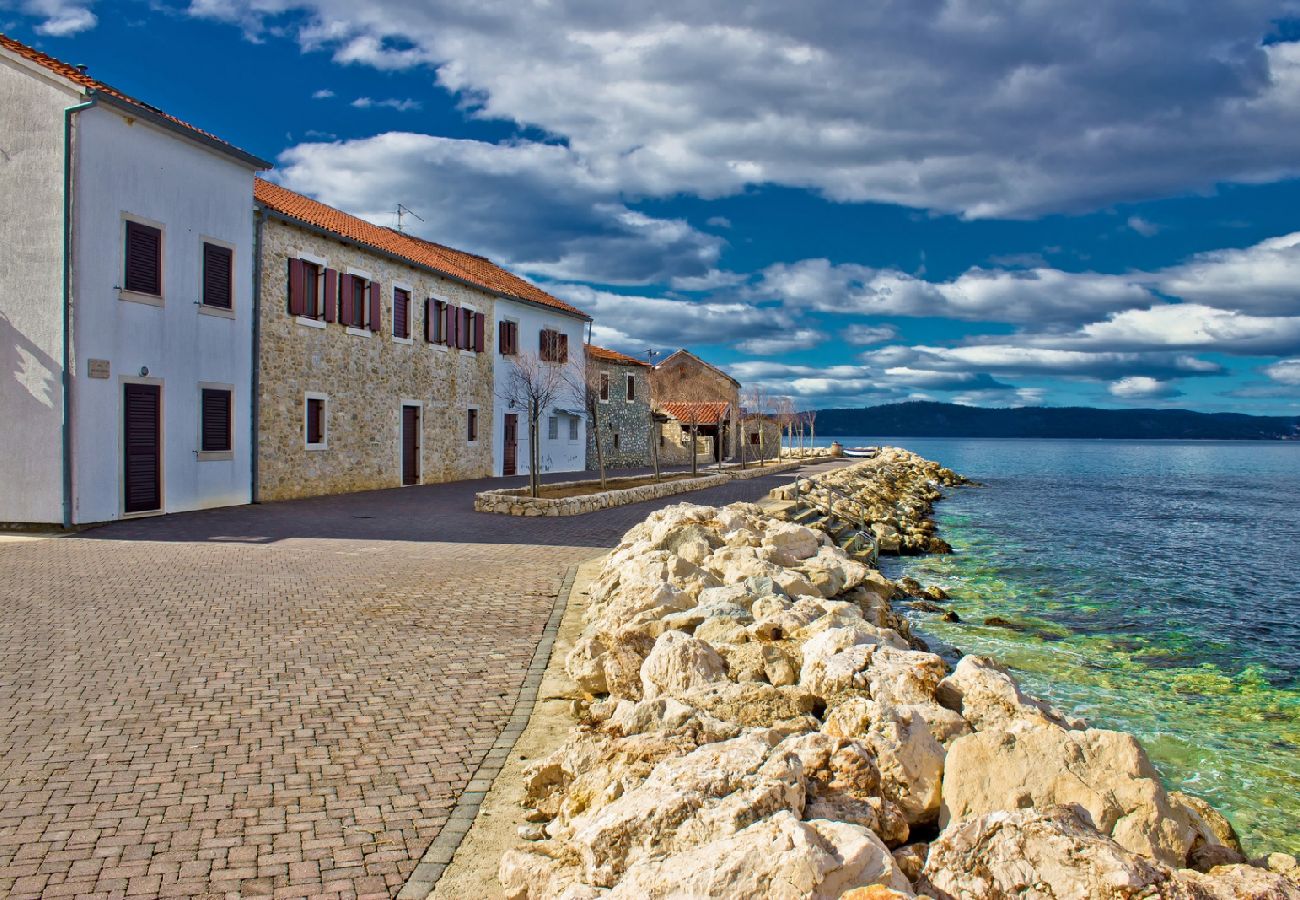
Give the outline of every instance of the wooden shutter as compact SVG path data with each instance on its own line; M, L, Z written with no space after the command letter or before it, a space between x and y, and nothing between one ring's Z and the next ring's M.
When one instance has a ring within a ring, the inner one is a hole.
M231 451L231 392L227 390L204 388L201 393L201 450L205 452Z
M564 333L557 333L556 336L558 338L557 357L556 361L561 363L568 362L568 335Z
M370 282L369 301L369 315L370 319L369 326L371 331L376 332L381 331L382 317L382 303L380 283L377 281Z
M503 321L498 324L498 351L500 355L508 355L508 339L509 323Z
M409 323L409 292L394 287L393 292L393 320L392 331L394 336L405 338L410 336Z
M305 315L306 309L305 303L304 274L305 265L303 260L297 258L288 260L289 310L290 315L298 316Z
M336 322L336 314L338 283L338 271L327 267L324 271L323 306L324 320L328 323Z
M485 317L483 313L474 313L474 350L480 353L484 351L485 331Z
M543 329L539 335L539 355L542 361L551 361L553 354L553 343L551 339L553 333L548 330Z
M424 305L424 338L426 342L433 343L435 339L434 315L436 311L435 301L431 298L426 298Z
M128 220L126 226L124 289L128 291L161 296L161 229Z
M355 321L355 276L348 274L343 274L340 279L339 296L340 308L339 321L345 325L352 325Z
M446 343L449 348L454 348L458 347L458 342L459 308L452 305L448 304L445 311L446 327Z
M160 389L159 385L128 383L123 386L123 477L124 511L128 513L161 509L161 420Z
M231 310L233 303L232 289L233 285L232 271L233 252L228 248L205 242L203 246L203 305Z

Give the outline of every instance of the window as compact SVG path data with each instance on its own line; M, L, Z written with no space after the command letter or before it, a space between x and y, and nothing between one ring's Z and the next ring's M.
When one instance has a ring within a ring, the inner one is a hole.
M326 268L322 262L298 258L288 259L288 303L290 315L314 320L335 321L338 280L336 270Z
M231 391L227 389L203 388L201 394L200 450L204 453L215 453L232 451Z
M609 378L608 373L600 372L599 389L599 398L603 403L609 400Z
M230 248L207 242L203 242L203 264L202 305L229 310L233 304L233 252Z
M478 440L478 410L474 408L467 409L467 441L474 442Z
M750 434L749 439L749 443L752 445L758 445L760 441L759 433L755 432Z
M559 363L568 362L568 335L552 329L543 329L539 336L539 346L540 356L543 361Z
M341 309L339 319L342 325L363 330L366 326L366 318L371 282L361 275L344 274L341 283Z
M308 449L324 449L327 444L326 397L318 395L307 395L305 402L305 442Z
M499 344L500 355L511 356L518 354L518 323L511 321L501 321L498 326Z
M161 229L127 219L125 223L124 278L123 285L125 291L161 297Z
M393 336L400 338L409 338L410 334L409 320L410 300L410 294L409 290L394 287L393 294Z
M635 374L626 374L626 397L628 402L632 402L635 401L636 392L635 389Z
M577 441L579 433L579 418L575 416L569 418L569 441Z
M448 306L446 302L429 297L426 301L426 319L425 338L427 342L435 344L445 344L447 340L446 315Z
M613 433L613 448L617 451L620 447L620 436L618 432Z
M559 432L559 421L558 416L553 415L549 417L548 424L548 438L551 440L557 440Z

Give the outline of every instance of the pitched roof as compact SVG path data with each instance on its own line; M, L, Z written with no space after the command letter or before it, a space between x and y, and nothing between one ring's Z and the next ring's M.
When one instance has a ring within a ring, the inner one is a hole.
M269 169L271 164L208 132L187 123L150 104L146 103L86 74L84 69L63 62L0 32L0 47L36 64L67 81L85 90L87 94L108 101L111 105L128 107L145 118L152 119L158 124L187 135L205 145L235 157L260 169Z
M689 402L671 401L658 404L661 411L680 422L693 423L699 425L711 425L716 424L727 417L730 409L730 404L726 402Z
M740 382L721 369L709 363L692 353L684 349L679 349L667 357L655 367L658 368L663 367L673 360L679 357L684 357L694 361L720 375L737 386L737 388L741 387Z
M589 319L587 314L500 267L484 257L458 250L369 222L290 190L259 178L254 183L255 201L284 218L315 227L398 258L413 265L502 296L548 307L573 316Z
M616 364L633 365L651 368L650 364L644 361L628 355L594 345L588 344L586 347L588 358Z

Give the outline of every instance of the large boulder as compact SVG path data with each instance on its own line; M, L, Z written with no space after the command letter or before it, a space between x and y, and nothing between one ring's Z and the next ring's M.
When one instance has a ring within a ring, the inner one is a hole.
M941 826L972 816L981 816L996 811L1078 804L1090 818L1092 826L1128 850L1173 866L1184 866L1192 844L1193 830L1171 803L1155 769L1137 740L1128 734L1097 729L1073 731L1051 726L1014 731L981 731L958 739L949 746L942 786Z
M835 900L852 888L874 883L888 887L902 897L915 896L886 847L868 828L824 820L800 821L796 815L783 811L719 840L665 858L644 860L629 868L620 883L605 896L611 900L641 900L690 897L741 900L762 897L771 900Z
M1230 822L1220 813L1199 797L1176 791L1169 794L1170 802L1193 829L1194 835L1188 858L1188 866L1205 873L1216 866L1238 864L1246 861L1238 836Z
M804 560L817 554L820 547L820 537L816 532L804 526L775 519L764 531L763 546L768 552L768 558L782 566L793 566Z
M804 817L808 819L825 819L856 824L868 828L889 846L905 843L909 833L908 825L901 810L882 795L881 775L871 748L863 742L833 737L819 732L791 736L777 748L777 752L791 753L798 757L805 777L806 797Z
M963 657L951 674L938 684L937 697L939 703L958 712L978 731L994 730L1005 731L1049 725L1055 725L1067 728L1082 727L1081 723L1066 718L1047 704L1023 693L1006 668L990 658L970 655Z
M1217 866L1206 873L1183 869L1172 873L1171 881L1176 890L1171 890L1168 896L1193 900L1300 900L1300 884L1268 870L1248 865L1234 864Z
M640 676L644 697L649 700L662 696L678 696L695 688L727 681L727 668L724 659L708 644L682 632L668 631L659 637L640 668Z

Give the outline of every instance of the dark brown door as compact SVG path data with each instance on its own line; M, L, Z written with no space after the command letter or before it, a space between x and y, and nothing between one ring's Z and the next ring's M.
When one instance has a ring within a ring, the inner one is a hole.
M124 384L124 512L131 513L161 510L160 387L156 384Z
M420 444L419 440L420 412L419 408L414 406L402 406L402 481L403 485L417 484L419 480L419 458Z
M518 426L518 414L504 414L504 450L502 476L512 476L517 474L517 454L518 442L517 438Z

